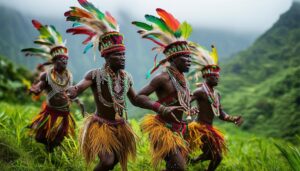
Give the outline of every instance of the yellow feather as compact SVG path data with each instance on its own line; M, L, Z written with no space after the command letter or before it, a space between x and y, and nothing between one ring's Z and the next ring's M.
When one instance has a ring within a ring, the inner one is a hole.
M212 52L210 52L211 57L212 55L213 60L216 65L218 64L218 55L217 50L214 45L210 46L212 47Z

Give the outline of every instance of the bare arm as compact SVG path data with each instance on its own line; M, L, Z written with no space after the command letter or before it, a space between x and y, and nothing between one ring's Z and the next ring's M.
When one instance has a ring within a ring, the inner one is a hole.
M92 85L93 81L92 83L92 72L94 71L89 71L85 76L83 80L82 80L77 84L74 86L72 86L67 89L67 93L70 98L73 99L75 98L81 93L85 90Z
M152 79L150 83L143 88L136 96L135 99L135 104L139 107L146 109L148 109L152 110L159 113L158 108L153 108L155 101L152 101L148 96L154 92L155 92L156 89L158 89L162 82L162 77L158 76L156 76L156 77Z
M238 126L240 126L243 122L243 118L240 116L231 116L226 113L223 109L221 105L221 103L219 107L220 113L219 119L220 117L220 119L228 122L232 122ZM219 94L219 99L221 98Z
M45 88L46 86L46 72L42 73L40 77L38 82L36 84L32 85L32 86L29 91L31 92L29 93L34 93L36 95L40 94Z
M172 120L175 122L179 122L179 121L173 113L173 111L179 108L181 108L180 106L176 106L166 107L154 101L149 98L149 95L156 91L162 84L162 83L166 81L164 77L162 75L158 75L147 85L136 95L135 100L136 105L142 108L148 109L152 110L161 115L170 115Z

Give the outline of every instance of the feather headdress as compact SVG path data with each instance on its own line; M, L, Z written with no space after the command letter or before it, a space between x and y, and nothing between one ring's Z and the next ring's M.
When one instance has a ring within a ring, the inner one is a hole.
M42 25L39 21L35 20L31 20L34 27L38 30L40 34L38 38L33 42L39 46L40 47L34 48L26 48L21 50L25 55L26 56L36 56L41 57L47 60L48 62L53 60L54 58L61 57L68 58L68 49L66 48L61 35L55 28L54 26L50 25Z
M211 75L219 75L220 68L218 65L218 56L217 51L214 45L210 46L212 47L212 51L211 52L207 50L198 44L193 42L189 42L189 47L192 53L192 62L191 71L189 74L189 75L194 77L197 81L201 74L203 78Z
M105 56L106 54L111 52L125 50L125 47L123 41L123 36L119 32L119 27L116 21L112 15L108 12L103 13L98 9L91 3L86 0L78 0L79 4L84 8L73 7L69 7L72 9L64 13L66 20L74 22L72 28L67 29L67 33L71 33L74 35L79 34L83 34L89 36L82 42L85 46L84 51L85 54L91 48L97 49L98 48L102 56Z
M149 76L163 64L167 62L171 58L178 55L190 54L191 53L189 49L187 40L192 32L192 27L186 22L181 23L171 14L161 8L157 8L156 11L159 17L154 16L146 14L145 19L151 24L148 24L143 22L135 21L131 23L136 26L141 30L136 31L141 35L141 37L152 41L158 46L153 48L153 50L164 53L166 58L157 63L156 60L153 68L149 71L147 77Z

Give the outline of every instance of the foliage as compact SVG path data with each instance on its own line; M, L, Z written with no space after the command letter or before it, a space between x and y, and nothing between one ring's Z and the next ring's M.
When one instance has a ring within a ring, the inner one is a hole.
M277 23L257 40L250 48L238 54L222 66L222 74L219 88L223 97L222 102L225 109L231 114L242 114L245 118L244 129L275 137L282 137L296 143L295 136L300 134L300 96L298 92L300 91L300 68L299 66L300 60L299 56L300 52L300 24L298 21L300 17L300 3L295 2L289 11L282 15Z
M32 79L32 74L26 69L22 67L17 66L7 59L1 56L0 57L0 100L4 100L14 102L28 102L29 100L28 96L26 95L27 91L27 89L26 84L23 83Z
M77 138L73 137L66 138L60 147L56 148L54 152L50 154L46 153L43 145L35 142L34 139L28 136L26 127L30 121L40 110L33 106L14 105L6 103L0 103L0 163L2 170L79 170L92 170L97 161L90 166L86 166L82 157L79 152ZM294 147L288 143L283 141L263 137L241 131L233 125L226 124L218 125L224 133L226 131L225 135L228 145L229 151L222 162L218 170L290 170L290 166L272 142L282 144L282 147L288 149L288 146ZM138 120L131 119L130 122L137 135L139 136L137 158L135 162L129 162L128 169L135 171L143 170L147 171L153 170L150 164L151 157L149 151L149 144L147 135L143 135L140 131ZM208 164L208 162L203 162L205 163L188 166L188 170L203 170ZM76 133L82 125L82 119L76 119L77 125ZM121 170L118 164L115 170ZM194 156L200 153L197 151ZM75 111L75 115L79 115ZM161 168L163 168L163 162Z
M300 170L300 149L296 147L290 146L287 147L281 144L275 144L276 146L280 151L284 157L286 159L293 170L296 171ZM300 140L300 137L298 137L298 140Z

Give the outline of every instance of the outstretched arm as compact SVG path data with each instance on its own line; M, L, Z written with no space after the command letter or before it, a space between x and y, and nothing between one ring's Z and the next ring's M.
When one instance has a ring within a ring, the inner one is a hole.
M164 78L159 75L160 76L157 76L147 85L136 95L134 101L135 101L135 105L142 108L152 110L157 113L161 115L171 115L172 120L175 122L179 122L179 121L173 113L173 111L179 108L178 106L168 107L166 107L159 103L154 101L149 98L149 95L156 91L162 84L165 81Z
M46 85L46 72L45 72L43 73L42 73L40 77L38 82L36 84L32 85L30 89L29 88L29 92L34 94L37 95L39 94L45 89Z
M69 97L69 98L73 99L75 98L81 93L85 90L92 85L92 72L94 71L89 71L85 76L83 80L82 80L77 84L74 86L72 86L67 89L67 94Z
M243 122L243 118L240 116L231 116L226 113L223 109L221 105L221 103L219 107L220 113L219 119L220 117L220 119L228 122L232 122L238 126L240 126ZM219 94L219 98L220 100L220 96Z

